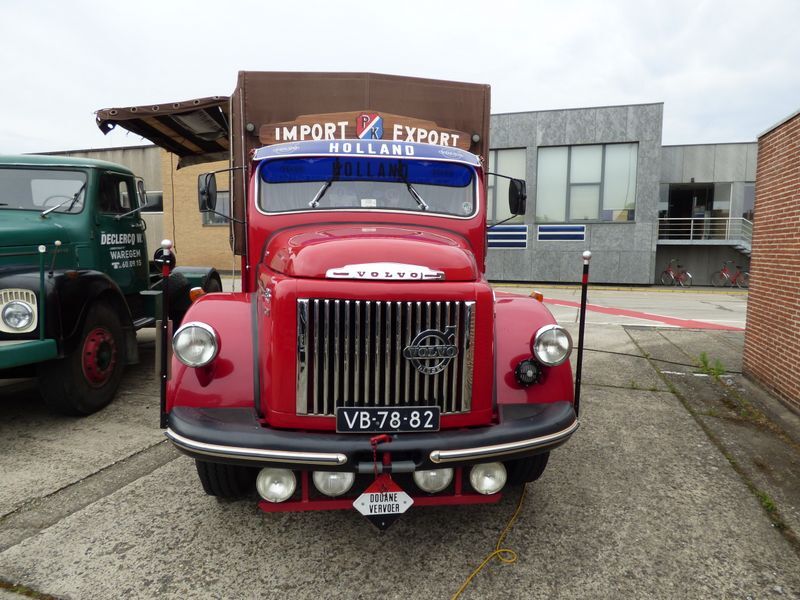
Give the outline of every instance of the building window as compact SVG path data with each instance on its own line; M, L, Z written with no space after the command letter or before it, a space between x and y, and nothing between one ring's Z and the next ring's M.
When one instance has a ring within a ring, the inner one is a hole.
M538 152L536 210L536 220L541 222L598 221L633 221L635 214L636 179L638 143L621 143L615 144L549 147L539 147Z
M163 212L163 192L159 191L148 191L146 194L146 204L142 211L144 213Z
M521 149L494 149L489 151L489 171L498 173L506 176L526 180L526 149ZM503 177L489 176L488 181L487 200L488 208L487 219L489 223L495 223L510 218L511 214L509 210L508 197L509 180ZM524 215L518 215L508 221L510 223L524 223Z
M228 225L230 213L230 197L228 191L218 191L216 204L215 213L209 212L205 212L201 213L202 217L202 225L207 226L213 226Z
M755 184L750 182L744 182L744 189L743 208L742 217L752 222L754 217Z

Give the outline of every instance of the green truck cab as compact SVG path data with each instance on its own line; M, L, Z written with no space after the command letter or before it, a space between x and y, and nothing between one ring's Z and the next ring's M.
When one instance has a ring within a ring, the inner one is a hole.
M124 365L138 362L137 330L154 325L161 314L162 273L155 263L161 255L160 248L150 261L140 211L145 201L143 182L126 168L106 161L49 156L21 156L0 156L0 379L37 377L42 397L51 409L69 415L88 415L109 404L121 382ZM212 268L180 267L172 270L167 287L172 320L179 322L190 303L189 290L196 286L210 292L221 291L220 275Z

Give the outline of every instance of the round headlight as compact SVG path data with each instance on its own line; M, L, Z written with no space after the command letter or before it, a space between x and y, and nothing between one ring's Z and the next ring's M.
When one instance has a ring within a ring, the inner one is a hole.
M532 346L533 353L537 360L543 364L549 366L556 366L561 364L566 361L570 354L572 349L572 340L568 331L559 325L548 325L539 329L535 334Z
M318 491L323 494L332 497L336 497L346 493L353 485L355 478L355 473L349 472L315 471L312 476L313 482Z
M27 328L32 322L34 313L32 307L28 303L20 301L11 301L2 309L2 320L10 329L21 330Z
M453 478L453 468L444 468L440 469L415 471L413 474L413 479L417 486L424 491L430 493L434 493L439 492L447 488Z
M173 337L173 349L177 358L184 364L191 367L201 367L207 365L216 357L218 350L218 341L216 332L209 325L199 322L190 322L181 326Z
M506 483L507 475L505 467L503 463L497 462L474 465L470 471L470 482L473 488L478 492L482 494L489 495L499 492Z
M277 503L286 501L293 495L296 488L296 479L294 474L291 470L276 468L264 468L259 471L256 481L256 487L260 496L267 501Z

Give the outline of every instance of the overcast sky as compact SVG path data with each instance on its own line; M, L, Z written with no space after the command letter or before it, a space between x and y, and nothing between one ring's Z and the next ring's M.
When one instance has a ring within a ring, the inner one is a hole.
M487 83L491 86L493 113L664 101L664 144L751 141L766 128L800 108L800 3L796 0L721 1L504 1L316 1L152 1L120 2L3 0L0 24L0 154L135 145L147 142L119 129L104 137L95 125L93 112L100 108L150 104L232 93L238 70L363 71Z

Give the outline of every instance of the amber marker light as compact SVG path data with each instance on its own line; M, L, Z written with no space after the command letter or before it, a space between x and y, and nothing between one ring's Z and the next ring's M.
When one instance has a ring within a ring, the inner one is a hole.
M542 293L537 291L534 291L529 294L529 298L530 297L540 302L543 302L543 298L544 298Z
M189 293L191 303L195 301L206 293L202 287L192 287Z

